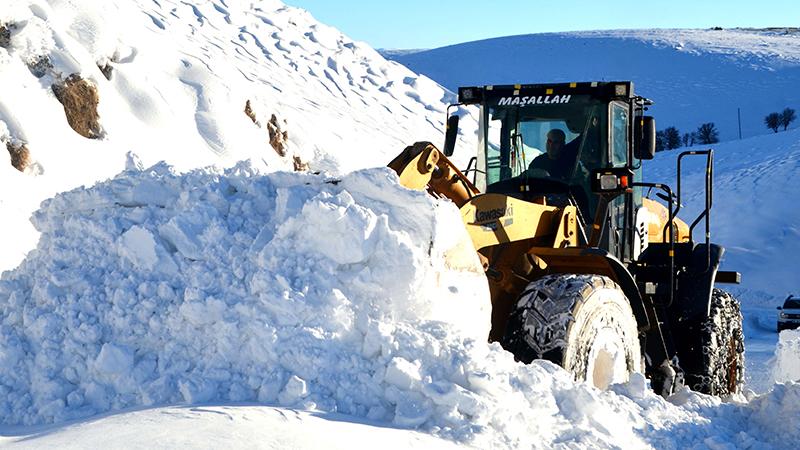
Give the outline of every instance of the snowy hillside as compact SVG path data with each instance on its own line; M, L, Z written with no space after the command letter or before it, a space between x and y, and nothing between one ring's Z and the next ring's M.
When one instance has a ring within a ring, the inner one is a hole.
M26 147L25 176L12 169L6 156L0 157L0 206L19 220L0 225L0 268L12 268L35 243L27 218L40 201L56 193L113 176L124 168L126 153L133 150L147 167L164 159L181 171L216 163L226 166L249 157L266 164L271 170L300 168L337 172L382 165L413 139L441 142L445 107L453 96L425 77L385 60L367 45L353 41L336 30L316 22L308 13L276 2L154 1L74 2L34 0L5 2L0 10L0 142L11 151ZM72 131L52 86L63 86L71 74L77 74L97 90L99 122L90 140ZM252 118L244 113L249 101ZM22 191L29 193L23 198L13 193Z
M0 161L0 444L13 448L244 448L629 448L791 448L800 438L800 384L796 384L800 333L773 333L775 305L799 267L786 256L797 250L797 214L786 199L798 198L798 131L718 145L713 237L730 248L726 265L745 274L742 288L751 390L726 401L684 390L666 400L652 393L643 375L603 392L573 381L567 373L545 360L522 366L496 344L488 344L489 302L485 277L452 202L402 188L385 164L409 142L426 139L441 143L445 107L454 96L432 81L384 59L373 50L316 21L309 13L272 1L106 1L23 0L0 8L0 136L11 158ZM96 91L98 121L68 121L63 104L73 104L72 84L92 113L91 85ZM673 183L674 153L663 153L650 166L648 179ZM466 116L456 161L466 161L474 148L474 119ZM794 65L789 48L779 56L763 54L763 66L778 72ZM719 55L740 52L758 61L745 40ZM697 207L698 195L686 196L687 211ZM700 184L696 169L685 186Z
M725 267L742 272L747 289L782 298L800 288L800 261L792 255L800 254L800 209L794 206L795 199L800 198L800 184L792 181L800 175L800 130L790 130L786 132L715 144L711 146L715 151L714 203L712 209L712 239L726 247ZM704 160L700 158L689 159L684 162L683 202L686 207L680 216L693 220L699 213L704 201L703 186ZM646 167L646 178L676 186L675 178L676 158L683 149L659 153L657 159ZM702 229L697 229L695 236L702 240ZM693 147L700 150L709 147Z
M722 264L722 269L742 272L742 285L724 287L736 294L742 303L746 342L748 387L759 392L768 390L773 384L771 369L778 337L775 332L776 309L790 293L800 293L800 260L796 256L800 251L800 209L794 206L795 199L800 198L800 185L792 182L800 171L800 129L714 145L714 202L711 215L711 240L724 246L726 250ZM680 216L690 224L703 209L705 160L701 158L688 158L683 167L682 202L684 206ZM676 161L680 150L660 152L645 170L645 179L656 182L665 182L676 188ZM702 241L704 230L702 223L694 232L695 239Z
M659 129L674 125L683 133L694 131L702 123L715 122L723 141L738 138L737 108L741 108L742 136L747 137L768 133L762 121L767 114L789 107L800 110L800 36L797 30L759 31L734 29L730 30L626 30L536 34L497 38L460 44L416 53L390 52L387 56L455 91L458 86L548 82L633 80L637 93L656 101L650 112L656 116Z

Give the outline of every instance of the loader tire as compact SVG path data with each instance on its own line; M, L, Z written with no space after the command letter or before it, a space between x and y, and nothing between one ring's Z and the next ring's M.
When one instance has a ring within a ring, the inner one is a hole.
M742 392L745 366L744 353L744 336L739 302L727 292L715 288L713 289L709 316L700 328L701 345L698 352L687 357L686 384L693 390L711 395L726 396Z
M518 361L529 363L534 359L546 359L559 365L572 374L575 380L588 382L601 389L607 388L610 384L626 382L632 372L642 371L642 359L637 329L637 323L627 299L619 286L607 277L594 275L559 274L546 276L531 283L524 289L510 315L504 337L501 342L502 346L513 354Z

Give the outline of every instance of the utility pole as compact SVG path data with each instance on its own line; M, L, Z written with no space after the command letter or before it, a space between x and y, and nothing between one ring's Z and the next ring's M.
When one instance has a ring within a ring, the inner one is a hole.
M740 141L742 138L741 123L741 119L740 108L738 107L737 106L738 125L739 137Z

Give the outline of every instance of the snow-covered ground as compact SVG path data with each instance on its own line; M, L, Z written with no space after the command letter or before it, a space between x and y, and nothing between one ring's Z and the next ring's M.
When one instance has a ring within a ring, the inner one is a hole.
M750 392L726 401L682 390L667 401L651 393L643 376L604 392L574 382L561 369L544 361L522 366L496 344L488 345L488 296L484 277L452 203L399 187L394 173L381 166L413 140L441 141L448 91L316 21L307 13L276 2L176 1L94 2L27 0L0 10L10 40L0 47L0 135L5 143L27 143L33 164L22 174L0 157L1 258L0 301L0 445L8 447L124 448L225 447L283 448L460 447L491 448L791 448L800 436L800 384L794 384L800 352L797 333L774 334L775 307L793 286L800 264L788 257L797 253L798 186L790 181L798 171L800 136L794 131L718 145L713 239L729 247L725 266L743 272L745 282L736 292L744 302ZM73 71L94 82L99 93L102 139L84 139L70 129L49 85ZM653 181L674 181L674 152L661 154L646 172ZM273 113L289 136L284 157L269 144L268 120ZM466 161L472 148L474 120L466 119L457 160ZM53 67L38 79L28 65L45 55ZM685 192L692 192L701 182L696 170L686 178ZM764 65L778 69L780 57L764 54ZM312 170L292 174L296 156ZM684 200L689 212L701 199L696 192ZM736 53L707 44L697 51ZM97 68L108 63L112 68L110 81ZM243 113L249 99L258 123Z
M0 156L1 208L14 213L0 225L2 249L0 268L14 267L35 243L35 234L26 220L42 200L65 190L111 177L123 169L127 152L133 149L146 167L164 159L180 171L215 164L229 166L247 157L262 161L275 170L292 170L295 156L315 170L343 173L359 168L385 165L411 138L442 142L446 105L455 97L432 81L382 57L365 43L355 42L334 29L315 21L307 12L274 1L242 2L150 0L96 2L31 0L2 3L0 23L9 34L9 43L0 47L0 141L27 144L32 162L29 172L40 176L23 176L9 167L5 156ZM96 86L100 99L98 108L103 136L100 140L83 139L70 128L50 85L76 72ZM280 157L269 143L268 123L273 114L288 137L286 156ZM44 58L53 66L38 79L30 68ZM243 113L248 100L258 124ZM111 66L110 79L106 79L98 66Z
M455 91L458 86L550 82L634 80L636 92L656 101L651 111L658 119L659 129L674 125L683 133L695 131L701 123L714 122L723 141L739 138L738 117L740 113L742 136L749 137L767 133L763 120L766 115L790 107L800 111L800 34L797 29L755 30L738 29L722 30L661 30L622 30L535 34L495 38L416 52L390 52L387 56Z
M398 187L395 176L385 168L356 171L333 183L325 176L283 173L263 174L246 162L226 171L199 170L177 175L164 164L144 169L132 159L128 170L109 181L65 193L47 201L33 219L43 235L36 250L0 283L3 308L0 341L4 395L0 407L10 440L19 433L28 441L40 428L17 428L93 417L100 413L167 404L212 405L210 409L169 408L110 417L83 427L146 426L174 410L176 421L216 419L218 409L231 409L231 420L249 422L254 401L272 406L261 412L265 424L281 425L275 406L314 411L318 417L349 415L353 421L425 431L445 439L478 447L546 447L563 440L586 447L614 447L622 439L634 446L666 446L694 441L777 444L768 416L778 408L797 415L800 385L790 385L744 403L720 404L720 400L683 391L668 402L650 392L641 376L606 393L572 382L565 372L544 361L523 367L496 344L487 346L488 314L483 276L464 232L454 235L461 221L453 204ZM42 436L74 438L73 426L57 425ZM676 441L672 428L686 428ZM285 412L301 420L310 415Z

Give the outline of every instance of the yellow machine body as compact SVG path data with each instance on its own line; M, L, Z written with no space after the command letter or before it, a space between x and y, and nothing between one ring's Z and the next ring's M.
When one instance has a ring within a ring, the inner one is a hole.
M464 224L487 274L492 302L492 330L489 337L491 341L499 340L503 335L509 311L524 288L530 281L549 273L580 273L605 275L616 281L617 275L604 257L583 253L584 248L579 246L577 208L573 206L558 207L545 205L543 198L539 204L522 200L507 195L490 193L483 194L433 145L427 142L419 142L406 148L388 165L399 174L401 184L411 189L426 190L433 195L449 198L459 207Z

